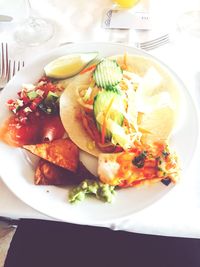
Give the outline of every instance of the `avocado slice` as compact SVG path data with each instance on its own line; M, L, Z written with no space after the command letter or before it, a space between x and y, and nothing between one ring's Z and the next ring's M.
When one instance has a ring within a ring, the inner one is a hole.
M102 123L106 115L106 119L110 119L117 123L120 127L123 123L124 117L123 113L125 112L125 108L123 103L123 99L121 93L118 91L103 90L96 95L93 106L95 121L96 119L96 124L99 132L102 133L102 127L103 123ZM112 134L107 128L106 130L106 136L105 136L107 140L111 140L112 136Z

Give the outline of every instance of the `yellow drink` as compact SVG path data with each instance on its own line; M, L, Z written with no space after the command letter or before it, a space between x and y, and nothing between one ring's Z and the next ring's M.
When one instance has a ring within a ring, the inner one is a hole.
M138 3L140 1L138 0L114 0L115 3L122 7L123 7L127 8L132 7Z

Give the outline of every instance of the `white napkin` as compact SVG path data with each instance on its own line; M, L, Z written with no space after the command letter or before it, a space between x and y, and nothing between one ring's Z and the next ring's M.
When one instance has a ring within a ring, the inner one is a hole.
M143 11L137 12L133 12L132 10L126 9L110 9L105 12L105 13L103 17L102 26L103 28L114 29L124 29L147 30L151 29L151 17L149 12L141 12Z

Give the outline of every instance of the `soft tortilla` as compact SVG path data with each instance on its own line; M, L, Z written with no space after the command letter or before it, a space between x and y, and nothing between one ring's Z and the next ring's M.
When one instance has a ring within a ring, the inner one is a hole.
M76 90L77 86L82 85L89 85L89 80L91 76L90 72L76 76L73 80L66 88L60 99L60 114L63 125L69 136L72 140L79 148L88 153L97 157L101 151L96 147L90 150L89 146L94 142L87 133L81 123L77 118L77 113L79 109L79 105L77 101L77 95ZM175 114L178 114L179 100L180 96L178 88L179 86L175 79L171 74L166 68L162 66L156 61L147 57L135 55L127 55L127 64L130 71L132 71L140 76L144 76L148 69L153 66L159 73L163 79L161 84L156 88L155 88L153 93L156 94L160 92L165 91L169 92L170 96L176 107ZM123 63L123 55L110 57L113 59L116 59L119 63ZM172 131L174 124L170 126ZM166 120L164 123L167 124ZM169 129L169 134L171 132Z
M79 111L79 105L77 101L77 94L76 90L77 86L82 85L88 85L89 87L89 80L91 76L91 73L87 72L89 73L82 74L77 76L67 87L61 96L60 101L60 115L62 123L70 138L78 147L84 151L88 152L88 153L97 157L101 151L96 147L92 149L89 148L91 144L95 143L94 142L85 130L81 122L77 119L77 115Z

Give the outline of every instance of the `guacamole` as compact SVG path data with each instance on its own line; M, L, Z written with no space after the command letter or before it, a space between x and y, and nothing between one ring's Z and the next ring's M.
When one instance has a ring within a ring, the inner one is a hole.
M110 204L113 200L115 193L115 187L107 184L102 183L99 181L97 181L86 179L77 186L72 189L69 193L69 202L71 203L75 203L81 201L83 201L87 195L92 195L96 197L98 199L104 202L109 202Z

